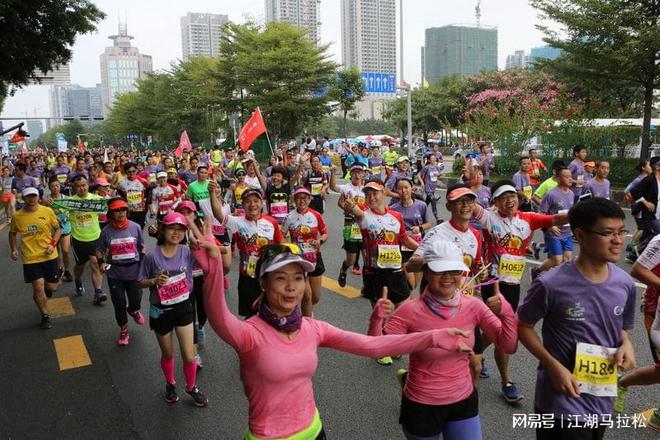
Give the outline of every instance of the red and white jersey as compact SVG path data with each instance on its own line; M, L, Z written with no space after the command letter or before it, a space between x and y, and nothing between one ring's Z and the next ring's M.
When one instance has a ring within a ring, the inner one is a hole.
M488 260L492 263L491 275L500 277L502 281L518 285L524 271L526 250L535 230L553 226L553 216L544 214L518 211L514 217L510 218L502 216L499 212L476 207L475 218L482 226L482 231L487 247ZM507 274L500 273L500 264L507 270Z
M340 187L340 192L345 198L349 198L353 200L360 209L364 211L367 209L365 196L363 191L364 185L355 186L350 182L345 184ZM354 222L354 216L347 210L345 210L345 225Z
M404 221L400 213L386 208L385 213L381 214L376 213L370 209L366 210L362 218L358 222L362 234L366 268L371 269L389 269L400 270L402 261L401 250L401 244L407 237Z
M129 211L134 212L142 212L146 210L147 201L146 200L146 190L150 184L145 180L138 177L137 179L131 180L127 178L122 179L118 184L118 190L126 195L126 199Z
M321 214L309 207L305 213L301 214L297 210L289 213L284 222L283 227L284 234L290 233L292 243L305 243L318 238L323 234L327 234L328 230Z
M660 276L660 235L656 235L648 244L645 249L636 261L636 263L648 270L652 271L656 276ZM655 315L658 301L658 290L651 285L648 285L645 294L644 309L644 313L651 316Z
M424 257L424 252L432 247L433 243L440 241L446 241L456 244L463 253L466 266L470 268L473 274L474 274L482 255L482 235L478 230L471 226L464 230L452 220L442 223L434 227L427 232L418 248L413 254Z
M170 212L174 205L180 199L180 193L174 185L167 184L164 186L156 186L152 191L152 209L160 215L163 216Z
M283 235L279 225L275 219L269 216L263 214L256 220L248 220L243 216L225 216L225 225L233 236L239 251L240 261L239 274L256 278L255 271L261 248L269 244L280 243L284 241Z

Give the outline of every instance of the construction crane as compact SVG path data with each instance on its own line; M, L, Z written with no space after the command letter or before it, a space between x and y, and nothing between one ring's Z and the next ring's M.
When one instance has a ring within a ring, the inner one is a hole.
M482 0L478 0L476 5L475 10L476 23L477 27L480 27L481 11L480 7L481 1Z

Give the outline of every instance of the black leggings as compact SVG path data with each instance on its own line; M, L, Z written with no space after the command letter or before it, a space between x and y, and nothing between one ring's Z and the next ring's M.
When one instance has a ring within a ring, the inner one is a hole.
M117 323L121 328L128 323L127 312L131 313L140 310L141 306L142 289L138 286L138 282L134 280L120 280L112 278L108 278L108 282ZM128 296L128 308L126 299Z
M193 292L195 308L195 321L199 328L203 327L207 321L207 317L204 306L203 297L203 292L204 276L198 276L193 278Z

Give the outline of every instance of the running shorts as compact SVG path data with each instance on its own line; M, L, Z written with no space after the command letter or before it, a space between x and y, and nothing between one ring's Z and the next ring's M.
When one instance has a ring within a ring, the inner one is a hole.
M194 306L191 298L171 306L164 307L151 304L149 311L149 324L151 329L159 335L165 335L173 331L177 327L183 327L192 324L194 319Z
M365 268L363 272L363 282L362 295L374 303L381 297L383 288L388 287L388 297L394 304L398 304L409 298L411 291L410 287L402 269L397 271L391 270Z
M58 258L53 258L55 259L37 263L24 264L23 269L24 279L25 283L32 283L32 282L43 278L48 283L57 283L59 279L58 270Z

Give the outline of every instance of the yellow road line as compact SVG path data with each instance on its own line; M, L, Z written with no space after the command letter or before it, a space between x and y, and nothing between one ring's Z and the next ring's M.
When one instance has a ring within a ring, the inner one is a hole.
M330 290L342 296L349 298L356 298L361 297L360 290L348 285L345 287L340 287L336 280L331 279L327 277L323 276L322 279L322 287Z
M49 313L52 317L56 317L75 316L75 311L69 297L58 297L56 298L51 298L47 300L48 305L47 305Z
M92 364L92 362L83 340L82 335L76 335L68 337L55 339L53 341L58 360L60 371L88 366Z

